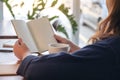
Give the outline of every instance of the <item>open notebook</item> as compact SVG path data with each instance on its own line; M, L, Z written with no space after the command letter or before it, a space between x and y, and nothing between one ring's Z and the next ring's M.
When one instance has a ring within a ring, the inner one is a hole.
M48 44L53 43L57 43L56 39L54 37L54 31L52 25L50 23L48 18L46 17L42 17L44 18L41 18L33 20L26 22L23 20L13 20L11 21L13 25L17 35L18 35L19 38L22 38L23 41L27 46L30 50L32 52L37 52L41 54L43 52L47 51L48 49Z

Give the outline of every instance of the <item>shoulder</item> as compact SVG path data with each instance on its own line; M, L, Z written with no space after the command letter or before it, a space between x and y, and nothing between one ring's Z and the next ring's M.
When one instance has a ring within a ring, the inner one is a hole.
M103 40L98 41L95 43L87 46L82 49L98 50L99 52L99 50L110 49L115 47L119 47L120 45L120 37L118 36L112 36L114 37L110 37Z
M118 51L120 51L119 49L120 43L120 37L112 37L102 40L90 45L88 45L73 53L73 54L77 55L81 57L81 56L84 57L88 57L93 59L94 57L94 59L97 58L102 59L111 60L115 59L115 57L117 53L118 52L115 52L115 50ZM116 45L117 43L117 47Z
M103 40L97 42L94 44L102 44L109 45L117 43L120 44L120 36L114 36L107 38Z
M114 37L110 37L104 40L99 41L96 43L94 44L96 45L100 45L109 47L114 53L120 53L120 47L119 49L120 45L120 36L112 36Z

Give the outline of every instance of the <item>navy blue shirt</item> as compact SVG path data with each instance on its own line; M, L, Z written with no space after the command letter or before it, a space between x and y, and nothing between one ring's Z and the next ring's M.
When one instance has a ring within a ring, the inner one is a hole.
M19 75L25 76L26 80L120 80L120 37L111 37L97 42L91 45L89 45L77 51L72 54L70 54L62 52L57 54L53 54L42 56L33 56L31 55L25 58L22 62L17 72L18 76Z

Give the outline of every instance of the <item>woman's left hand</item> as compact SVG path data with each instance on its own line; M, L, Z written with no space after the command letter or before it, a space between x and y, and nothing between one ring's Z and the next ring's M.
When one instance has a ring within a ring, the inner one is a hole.
M75 51L80 49L80 47L76 45L69 40L60 36L56 35L54 35L55 39L60 43L62 43L69 44L70 48L70 51L68 52L73 53Z

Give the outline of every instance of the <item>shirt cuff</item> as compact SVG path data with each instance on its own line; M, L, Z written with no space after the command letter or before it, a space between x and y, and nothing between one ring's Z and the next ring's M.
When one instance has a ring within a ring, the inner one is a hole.
M17 75L25 76L25 73L30 64L35 57L36 59L36 56L30 55L26 57L21 63L17 71Z

